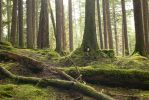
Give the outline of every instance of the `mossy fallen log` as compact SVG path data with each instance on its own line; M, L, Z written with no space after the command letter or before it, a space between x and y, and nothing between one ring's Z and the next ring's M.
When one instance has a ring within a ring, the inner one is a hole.
M0 60L8 61L11 60L16 61L23 65L29 69L33 72L36 73L40 72L45 68L43 66L45 65L43 63L31 58L21 55L16 54L11 52L3 51L1 51L0 54Z
M119 86L124 87L145 89L149 89L149 72L136 70L132 70L118 69L107 69L91 68L79 68L80 74L82 75L82 79L87 82L92 83L94 83L99 84L112 86L117 87ZM66 73L75 78L76 78L77 74L76 69L74 68L65 68L67 69L63 69Z
M6 69L0 66L0 74L4 75L8 78L12 79L13 81L25 84L30 84L37 85L37 84L41 86L51 86L59 88L62 88L67 90L71 89L81 93L88 96L93 98L97 100L115 100L109 96L106 95L102 93L97 92L96 90L89 86L81 83L79 82L69 81L54 79L45 79L32 77L28 77L18 76L13 74Z

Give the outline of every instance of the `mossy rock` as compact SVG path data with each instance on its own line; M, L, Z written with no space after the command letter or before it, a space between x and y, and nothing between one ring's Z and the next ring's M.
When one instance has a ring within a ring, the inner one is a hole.
M108 56L106 57L112 58L116 57L115 56L114 50L100 50L100 52L102 52L106 54Z

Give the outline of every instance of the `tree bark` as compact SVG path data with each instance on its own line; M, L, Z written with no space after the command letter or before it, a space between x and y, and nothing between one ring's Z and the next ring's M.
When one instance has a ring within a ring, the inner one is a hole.
M7 0L7 17L8 27L7 25L8 31L7 30L8 34L7 38L10 43L10 39L11 29L11 17L10 19L11 15L10 17L11 13L11 1L9 0Z
M144 25L143 18L144 20L143 13L142 7L143 9L142 5L143 1L141 0L133 0L134 12L135 27L136 35L136 42L135 49L134 53L139 53L140 55L148 57L149 54L147 48L146 47L145 40L144 36L145 37ZM147 21L146 23L148 23Z
M70 51L73 51L73 27L72 14L72 0L68 0L69 10L69 47Z
M111 23L110 10L110 1L108 0L106 0L106 11L107 15L106 13L107 17L106 15L107 20L106 18L107 22L107 28L108 34L108 38L109 42L108 40L109 48L109 49L113 49L113 36L111 27Z
M0 0L0 43L2 40L2 0Z
M24 38L23 25L23 0L18 0L18 24L19 38L19 47L22 48L24 47Z
M18 3L18 0L13 0L13 4L12 13L12 17L11 30L11 35L10 40L13 46L16 46L16 42L17 28L17 15L18 17L17 13L18 5L17 7Z
M45 48L49 48L49 22L48 7L48 1L46 0L42 0L41 3L40 19L39 26L39 30L37 42L38 48L42 49Z
M100 6L99 0L97 0L97 7L98 19L99 31L100 44L100 48L103 49L103 36L101 23L101 19Z
M123 36L124 40L124 45L125 49L124 47L125 55L128 56L129 54L129 50L128 39L127 26L127 22L126 13L125 4L125 0L121 0L122 10L122 21L123 19L122 25L123 29L122 27L122 33L124 37Z
M97 41L96 31L95 18L95 0L86 0L85 16L85 26L83 39L82 44L81 46L84 51L95 51L99 49Z

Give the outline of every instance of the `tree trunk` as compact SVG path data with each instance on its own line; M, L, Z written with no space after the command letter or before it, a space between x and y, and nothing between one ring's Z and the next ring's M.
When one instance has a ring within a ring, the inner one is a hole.
M53 27L55 37L56 39L56 28L54 16L53 11L51 6L51 2L49 0L49 10L51 15L51 19Z
M23 28L23 0L18 0L18 24L19 38L19 47L22 48L24 47L24 41Z
M55 0L56 8L56 51L59 53L63 52L62 51L62 42L61 42L63 30L62 29L62 15L63 17L62 12L62 6L60 6L64 3L63 2L62 0Z
M145 45L145 40L144 36L145 38L144 25L143 18L144 18L143 16L142 3L144 1L140 0L133 0L134 12L135 27L136 35L136 39L135 52L133 53L139 53L140 55L148 57L148 51ZM148 23L147 21L146 23Z
M86 0L85 16L85 26L83 39L82 44L81 46L84 51L95 51L99 49L97 41L96 31L95 18L95 0Z
M11 17L10 19L11 15L11 1L9 0L7 0L7 17L8 27L7 25L8 30L7 33L8 31L8 36L7 37L8 41L10 41L10 37L11 29L11 22L10 24L11 20Z
M39 26L39 30L37 42L38 48L43 49L44 48L48 48L49 46L49 22L48 7L48 1L46 0L42 0L41 3L40 19Z
M98 19L99 31L100 44L100 48L103 49L103 36L101 22L101 18L100 9L100 5L99 0L97 0L97 7Z
M73 27L72 14L72 0L68 0L69 10L69 45L70 51L73 51Z
M125 55L128 56L129 54L129 50L128 39L127 26L127 22L126 13L125 4L125 0L121 0L122 10L122 21L123 19L122 25L123 29L122 27L122 33L124 37L124 44L125 50L124 48L125 52Z
M115 6L115 1L113 0L113 9L112 7L113 11L113 15L114 27L115 39L115 45L116 51L116 55L118 55L118 40L117 27L116 15Z
M13 4L12 13L12 17L11 30L11 35L10 40L13 46L16 46L16 42L17 28L17 15L18 17L17 13L18 5L17 7L18 3L18 0L13 0Z
M107 17L106 15L107 20L106 18L107 22L107 28L108 34L108 38L109 42L108 40L109 48L109 49L113 49L113 38L111 26L111 22L110 11L110 1L108 0L106 0L106 9Z
M32 2L33 4L32 0L28 0L26 1L27 5L27 48L34 48L33 39L33 32L32 21L33 23L32 18Z
M2 40L2 0L0 0L0 43Z
M106 0L104 0L102 1L103 5L102 4L103 8L103 22L104 26L103 24L104 28L104 33L103 31L104 35L104 48L107 49L108 49L108 40L107 27L107 22L106 15L107 17L106 12L106 7L107 3L106 5Z
M64 52L66 49L66 44L67 46L66 42L66 38L65 25L65 13L64 9L63 0L62 1L62 5L61 3L62 9L62 47Z

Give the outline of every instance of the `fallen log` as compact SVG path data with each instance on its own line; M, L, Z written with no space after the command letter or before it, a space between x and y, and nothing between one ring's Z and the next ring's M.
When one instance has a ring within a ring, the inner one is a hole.
M149 89L149 72L136 70L117 69L105 69L93 68L89 68L85 67L83 68L79 68L79 70L82 76L82 79L87 82L92 83L98 84L111 86L118 87L118 86L131 88L142 89ZM66 69L61 69L71 76L75 78L76 78L77 74L76 69L74 68L64 68Z
M32 72L37 73L42 71L44 67L44 64L43 63L31 58L21 55L20 55L13 53L5 51L1 51L3 52L0 52L0 60L8 61L11 60L16 61L23 65L32 71Z
M41 78L29 77L18 76L13 74L9 71L6 69L0 66L0 74L4 75L4 76L13 80L13 81L25 84L30 84L37 85L37 84L41 86L52 86L58 88L62 88L67 90L71 89L81 93L85 95L93 98L97 100L115 100L109 96L106 95L102 93L97 92L96 90L89 86L81 83L79 82L69 81L54 79L45 79Z

